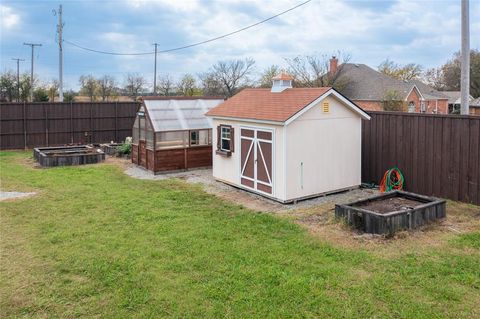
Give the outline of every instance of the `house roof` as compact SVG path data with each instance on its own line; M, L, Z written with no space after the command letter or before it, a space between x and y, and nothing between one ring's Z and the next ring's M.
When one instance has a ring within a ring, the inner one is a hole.
M418 88L418 89L422 95L426 100L444 99L448 99L448 95L447 97L443 92L438 91L426 84L419 80L411 80L407 82L413 84Z
M472 98L470 101L470 102L469 106L472 107L480 107L480 97L475 99Z
M149 97L142 101L150 118L154 132L196 129L207 129L212 127L211 120L204 115L209 110L223 102L224 98L183 97Z
M220 100L218 99L224 100L224 97L220 96L142 96L138 99L143 100Z
M267 121L280 122L285 122L304 109L318 99L330 93L333 93L342 99L352 108L366 118L370 118L362 109L341 95L336 91L329 87L321 87L317 88L292 88L286 89L281 92L273 92L269 89L248 88L243 90L223 103L209 111L206 115L213 117L222 117Z
M442 93L446 96L448 97L448 104L461 104L461 91L443 91ZM469 97L471 107L473 103L474 107L478 102L475 101L479 99L474 99L471 95Z
M367 65L363 64L344 63L339 66L339 80L343 81L347 84L341 92L351 100L361 100L382 101L389 91L396 91L402 100L405 100L410 92L415 87L425 99L448 99L446 96L418 80L404 81L396 79L375 70Z

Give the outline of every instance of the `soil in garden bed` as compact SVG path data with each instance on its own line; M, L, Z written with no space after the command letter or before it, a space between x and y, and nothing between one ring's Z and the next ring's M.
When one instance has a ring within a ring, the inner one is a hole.
M412 209L419 205L424 204L424 202L419 201L402 197L392 197L390 198L384 198L366 202L354 205L354 207L358 207L367 210L375 212L375 213L384 214L392 212Z

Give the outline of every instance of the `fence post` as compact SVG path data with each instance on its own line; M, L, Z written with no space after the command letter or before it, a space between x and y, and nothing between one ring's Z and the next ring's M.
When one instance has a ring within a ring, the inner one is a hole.
M23 124L24 142L24 149L27 150L27 134L26 117L26 103L24 100L23 107Z

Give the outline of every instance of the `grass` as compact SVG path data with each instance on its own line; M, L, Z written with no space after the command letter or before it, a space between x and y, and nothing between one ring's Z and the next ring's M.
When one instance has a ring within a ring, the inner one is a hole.
M29 198L1 203L1 246L0 311L5 318L68 318L72 317L121 318L199 317L260 318L471 318L480 316L480 240L478 230L461 234L453 233L444 245L392 256L376 254L368 249L349 249L311 235L305 229L289 220L268 214L255 212L205 193L200 188L177 180L159 181L135 180L124 175L119 167L107 164L49 169L33 169L29 152L0 152L2 190L35 191L37 195Z

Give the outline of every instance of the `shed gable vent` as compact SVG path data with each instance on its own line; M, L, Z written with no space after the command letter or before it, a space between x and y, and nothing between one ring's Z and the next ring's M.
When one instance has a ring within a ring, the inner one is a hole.
M323 114L324 113L329 113L330 111L330 109L329 102L323 102L322 107Z

